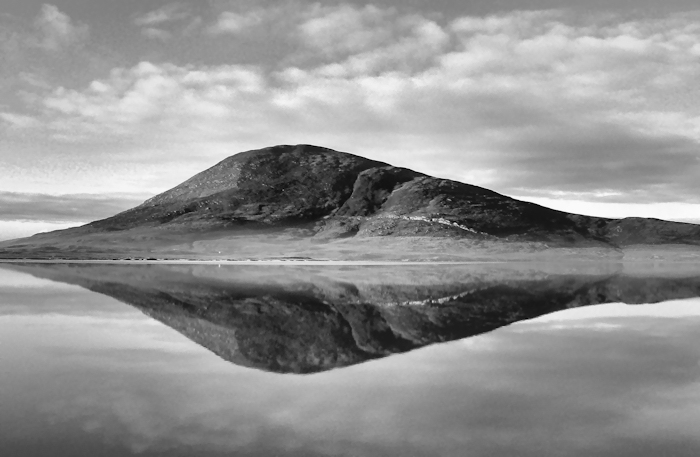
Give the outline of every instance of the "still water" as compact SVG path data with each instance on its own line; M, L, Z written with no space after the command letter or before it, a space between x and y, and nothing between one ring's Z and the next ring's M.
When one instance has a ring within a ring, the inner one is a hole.
M0 456L212 456L216 455L347 456L700 456L700 271L690 266L557 265L367 266L363 267L140 265L24 265L0 265Z

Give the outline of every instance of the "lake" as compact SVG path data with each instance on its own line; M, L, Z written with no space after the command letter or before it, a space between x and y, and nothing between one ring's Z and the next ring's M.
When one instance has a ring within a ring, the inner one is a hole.
M236 455L265 456L700 456L700 266L669 264L518 264L369 266L299 265L220 265L0 264L0 456L203 456Z

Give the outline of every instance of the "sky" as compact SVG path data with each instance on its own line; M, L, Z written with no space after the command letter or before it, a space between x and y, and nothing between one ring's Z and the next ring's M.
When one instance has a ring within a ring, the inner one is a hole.
M4 449L22 449L9 455L28 455L27 449L51 449L34 455L72 455L89 447L101 455L227 455L414 455L462 456L465 448L474 456L513 455L622 456L697 455L700 394L698 387L700 302L698 298L639 305L610 304L571 309L515 324L471 338L439 344L340 369L304 376L282 375L223 362L216 355L132 307L77 286L40 279L0 268L0 356L4 369L0 371Z
M0 240L81 224L125 210L236 153L279 144L314 144L352 153L437 176L490 188L501 193L566 211L608 217L641 216L700 223L700 4L689 0L489 0L265 1L55 0L51 3L29 0L1 0L0 15Z

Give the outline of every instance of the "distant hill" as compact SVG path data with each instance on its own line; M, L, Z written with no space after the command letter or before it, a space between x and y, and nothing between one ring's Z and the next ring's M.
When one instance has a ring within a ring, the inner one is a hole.
M255 255L241 247L257 245L262 256L280 256L303 253L324 252L320 245L346 240L335 244L349 252L367 247L366 240L377 237L405 238L446 247L445 240L478 242L491 246L507 243L537 247L594 247L611 250L642 244L651 245L671 244L700 245L700 225L641 218L609 219L572 214L517 200L480 187L435 177L350 154L310 145L282 145L235 154L183 183L125 212L76 228L0 243L0 257L119 258L152 254L161 257L225 256ZM402 250L400 241L393 240L394 245ZM299 250L299 242L310 248Z

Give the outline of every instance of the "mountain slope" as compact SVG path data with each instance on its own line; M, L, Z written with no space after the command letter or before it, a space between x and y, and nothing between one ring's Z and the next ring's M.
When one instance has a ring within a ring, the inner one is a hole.
M327 215L348 199L358 174L365 170L387 165L357 156L318 147L302 145L298 146L279 146L237 154L198 174L174 188L152 198L137 207L106 219L88 224L94 230L123 230L146 225L156 226L165 224L182 225L195 225L211 228L254 222L267 224L284 223L313 220Z
M616 248L637 244L700 244L700 226L652 219L632 218L619 220L576 215L517 200L480 187L431 176L357 156L311 145L283 145L237 154L194 176L180 185L120 214L79 227L0 244L0 257L51 255L77 257L138 255L147 252L189 256L197 243L204 240L267 236L280 254L286 252L285 244L292 245L302 239L319 243L346 238L356 239L358 244L368 237L418 237L478 240L489 242L531 242L555 246ZM236 255L236 249L225 249L226 253Z

